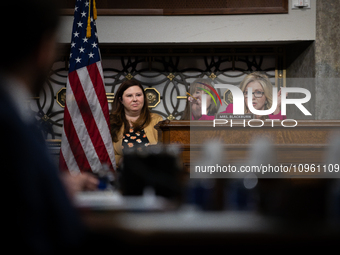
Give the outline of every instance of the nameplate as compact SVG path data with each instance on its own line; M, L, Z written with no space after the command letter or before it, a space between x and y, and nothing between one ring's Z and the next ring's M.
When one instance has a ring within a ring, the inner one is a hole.
M225 113L218 113L215 118L218 119L252 119L254 118L254 114L241 114Z

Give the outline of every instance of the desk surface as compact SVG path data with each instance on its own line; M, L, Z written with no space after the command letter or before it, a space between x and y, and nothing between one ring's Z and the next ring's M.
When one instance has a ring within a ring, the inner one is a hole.
M338 240L340 236L339 226L331 222L321 221L315 220L307 222L293 222L261 215L255 212L239 211L211 211L209 212L197 210L191 207L182 207L176 210L155 211L143 212L139 211L107 209L82 211L82 216L87 225L93 230L110 235L114 238L119 238L132 245L192 245L196 244L215 245L233 245L248 244L265 245L269 243L274 244L331 244Z

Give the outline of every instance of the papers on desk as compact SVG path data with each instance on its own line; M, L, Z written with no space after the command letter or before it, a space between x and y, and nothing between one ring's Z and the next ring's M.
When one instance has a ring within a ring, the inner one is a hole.
M171 205L169 201L164 198L156 196L151 192L147 193L142 196L122 196L119 192L113 191L90 191L86 192L82 192L78 193L75 199L75 206L80 209L102 210L123 211L160 211L168 209Z

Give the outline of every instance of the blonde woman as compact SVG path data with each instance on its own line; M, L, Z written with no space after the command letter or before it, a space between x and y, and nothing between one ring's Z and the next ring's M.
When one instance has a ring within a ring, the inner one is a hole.
M181 119L184 120L213 120L220 106L219 101L216 96L211 89L214 85L207 79L200 78L194 81L190 86L187 103L183 115ZM206 96L206 104L207 108L206 111L207 115L202 115L201 102L203 94L207 94L207 90L214 98L214 99L209 95Z
M258 72L254 72L247 75L243 80L240 85L240 89L241 89L244 95L245 113L251 113L248 107L248 88L252 88L252 101L253 107L257 110L266 110L271 108L273 100L272 101L273 90L273 86L267 76ZM279 119L281 120L286 119L286 116L281 115L281 89L278 93L277 104L276 110L272 114L266 115L255 115L255 118L262 119ZM233 113L233 104L229 104L226 109L223 113Z

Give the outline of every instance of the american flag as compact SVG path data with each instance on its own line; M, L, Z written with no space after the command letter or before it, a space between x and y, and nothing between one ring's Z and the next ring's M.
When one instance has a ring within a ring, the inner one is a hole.
M96 17L95 6L94 0L77 0L74 13L74 17L69 64L69 71L66 89L66 103L64 113L64 121L61 146L60 159L60 170L69 170L71 174L77 174L81 172L91 171L95 173L107 167L113 171L115 164L115 160L109 125L109 111L104 84L103 73L97 35L96 25L95 21Z

